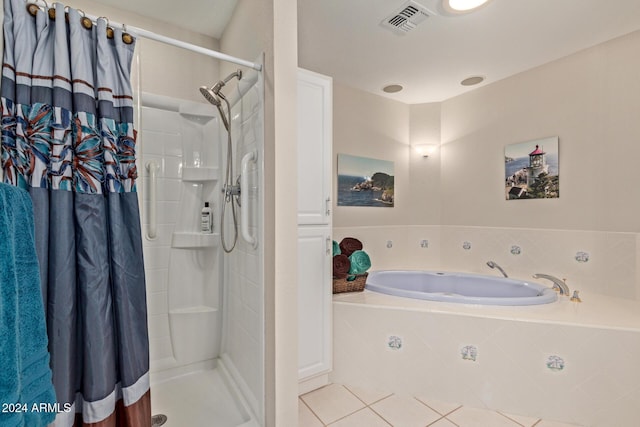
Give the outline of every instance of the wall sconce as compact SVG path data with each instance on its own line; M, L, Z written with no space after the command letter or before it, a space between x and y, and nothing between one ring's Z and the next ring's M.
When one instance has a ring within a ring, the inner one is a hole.
M414 150L419 154L426 158L433 154L437 151L438 147L437 145L431 144L419 144L413 146Z

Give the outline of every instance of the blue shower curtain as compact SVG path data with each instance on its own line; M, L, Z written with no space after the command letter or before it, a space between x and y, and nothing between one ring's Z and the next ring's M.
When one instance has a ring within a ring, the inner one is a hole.
M53 382L61 411L56 418L55 427L82 426L150 426L149 361L145 287L138 203L136 191L135 137L130 73L134 44L124 44L121 30L116 29L112 40L107 37L105 20L101 20L89 30L82 26L80 12L55 2L55 20L42 10L34 17L27 12L25 0L4 0L4 58L0 93L2 121L2 164L5 182L29 191L33 202L36 227L36 243L46 315Z

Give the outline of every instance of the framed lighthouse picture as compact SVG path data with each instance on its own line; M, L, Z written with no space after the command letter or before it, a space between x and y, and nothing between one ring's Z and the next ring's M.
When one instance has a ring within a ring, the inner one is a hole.
M559 198L559 175L558 136L507 145L505 149L505 196L507 200L524 199Z

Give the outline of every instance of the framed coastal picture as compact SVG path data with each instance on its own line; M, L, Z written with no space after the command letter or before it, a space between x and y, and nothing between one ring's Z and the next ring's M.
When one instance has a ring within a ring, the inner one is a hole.
M559 179L558 136L518 143L505 146L505 194L506 200L524 199L559 198Z
M342 154L338 154L338 206L394 207L394 163L390 161Z

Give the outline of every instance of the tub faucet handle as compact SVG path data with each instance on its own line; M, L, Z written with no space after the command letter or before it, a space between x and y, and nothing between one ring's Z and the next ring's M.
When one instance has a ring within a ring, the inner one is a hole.
M533 278L543 278L549 280L553 282L553 290L559 291L560 295L569 295L570 291L566 283L566 279L561 280L554 276L546 274L537 273L533 275Z
M571 296L570 301L579 303L582 302L582 301L578 294L580 292L576 290L574 290L572 297Z

